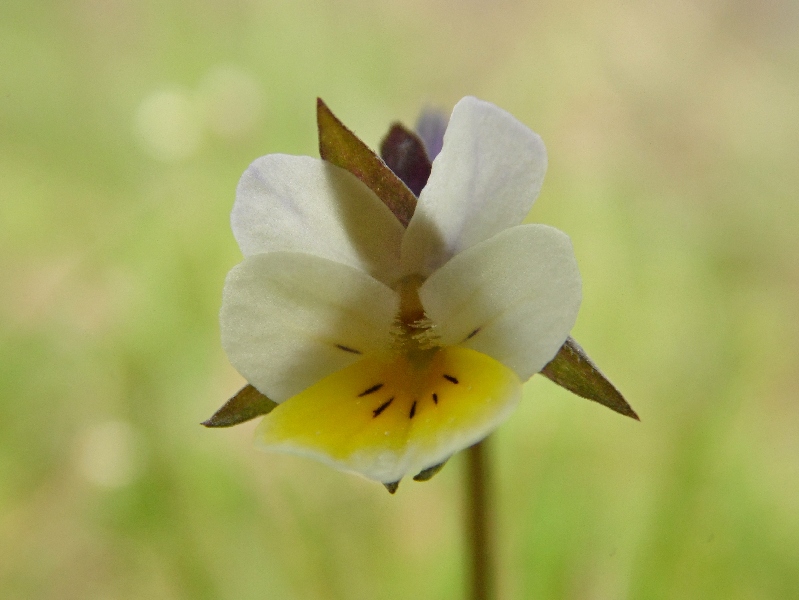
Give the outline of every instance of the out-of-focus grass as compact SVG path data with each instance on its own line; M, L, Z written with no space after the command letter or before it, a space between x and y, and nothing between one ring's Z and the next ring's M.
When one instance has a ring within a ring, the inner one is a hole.
M217 318L223 276L240 258L227 223L237 178L252 158L272 151L315 155L314 100L318 94L362 137L374 145L393 118L411 122L423 102L449 106L467 92L498 103L543 135L549 148L550 172L530 219L555 225L572 235L584 278L584 306L574 334L625 393L643 418L639 425L565 393L538 377L528 385L524 404L494 438L503 598L634 599L743 599L799 597L799 430L797 362L799 83L796 3L669 3L409 1L380 5L363 1L137 3L129 0L32 3L6 0L0 9L0 347L0 596L11 599L236 598L461 598L460 462L457 458L429 484L404 483L393 498L376 485L305 460L257 454L250 446L251 424L220 433L197 426L242 382L220 351Z

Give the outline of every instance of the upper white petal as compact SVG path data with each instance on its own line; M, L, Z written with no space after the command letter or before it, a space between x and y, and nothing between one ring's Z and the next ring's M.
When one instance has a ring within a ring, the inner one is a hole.
M399 270L399 250L404 229L396 218L368 187L350 173L322 160L306 157L271 154L255 160L240 178L231 219L234 234L244 256L276 251L294 251L312 254L356 267L389 284L396 280Z
M581 300L581 281L572 246L568 236L556 229L543 225L520 225L509 229L459 254L428 278L418 292L427 315L434 323L442 345L460 345L487 354L515 371L522 382L540 371L555 355L568 336L575 322Z
M220 318L223 347L231 363L249 382L275 402L280 402L298 393L324 377L353 363L367 354L386 350L392 342L391 328L400 300L395 292L362 271L343 264L304 253L273 252L248 257L230 271L225 283Z
M444 139L443 149L434 162L428 183L421 193L417 207L402 242L402 262L404 274L429 275L457 253L494 235L502 230L520 223L529 211L541 188L547 164L546 151L540 137L508 113L489 103L467 96L455 105Z

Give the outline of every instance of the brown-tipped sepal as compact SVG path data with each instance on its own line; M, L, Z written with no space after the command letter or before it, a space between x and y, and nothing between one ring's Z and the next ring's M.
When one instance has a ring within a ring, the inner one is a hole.
M601 372L576 341L569 336L553 360L545 366L541 373L555 383L577 395L603 405L620 414L639 420L638 416L619 391Z
M445 465L447 461L445 461L427 468L423 470L413 477L413 481L423 482L429 480L441 471Z
M399 486L400 482L400 480L397 481L388 483L383 483L384 486L390 494L394 495Z
M321 99L317 99L317 118L320 155L322 159L348 171L357 177L376 194L405 227L408 223L416 207L416 196L390 168L332 113Z
M201 424L206 427L213 428L230 427L269 413L278 405L251 385L246 385L207 420Z

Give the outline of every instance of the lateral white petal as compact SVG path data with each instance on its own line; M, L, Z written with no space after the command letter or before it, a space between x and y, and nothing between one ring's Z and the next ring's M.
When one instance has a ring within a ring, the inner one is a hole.
M430 179L420 195L418 204L402 242L402 264L404 273L430 274L459 252L521 222L529 211L541 188L547 164L546 150L540 137L508 113L491 104L472 97L467 97L456 103L445 134L442 151L434 161Z
M273 252L248 257L230 271L225 283L220 318L223 347L231 363L253 386L276 402L282 402L330 374L360 360L364 355L385 350L391 345L391 329L400 301L394 291L365 273L344 264L303 253Z
M571 242L564 232L544 225L520 225L509 229L457 255L443 267L430 276L420 289L420 298L427 315L432 321L443 345L456 344L487 354L513 370L523 382L542 369L555 355L568 336L575 322L581 300L581 281Z
M271 154L255 160L244 173L238 185L236 199L231 216L232 230L244 256L276 251L304 252L353 266L366 271L378 279L390 284L397 279L399 266L399 256L403 227L390 211L367 186L347 171L319 159L306 157Z

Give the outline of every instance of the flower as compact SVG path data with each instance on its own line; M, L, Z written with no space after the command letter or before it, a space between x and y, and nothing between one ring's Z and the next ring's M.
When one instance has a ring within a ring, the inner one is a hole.
M432 467L485 437L509 415L521 397L522 383L541 370L557 354L575 323L581 298L581 282L571 243L566 234L543 224L521 224L541 189L547 161L542 139L508 113L487 102L467 96L454 107L442 146L406 230L377 196L351 173L318 159L274 154L256 159L241 178L231 217L233 232L245 258L226 278L221 313L222 343L232 365L259 391L279 404L260 424L255 435L261 448L309 456L387 484Z

